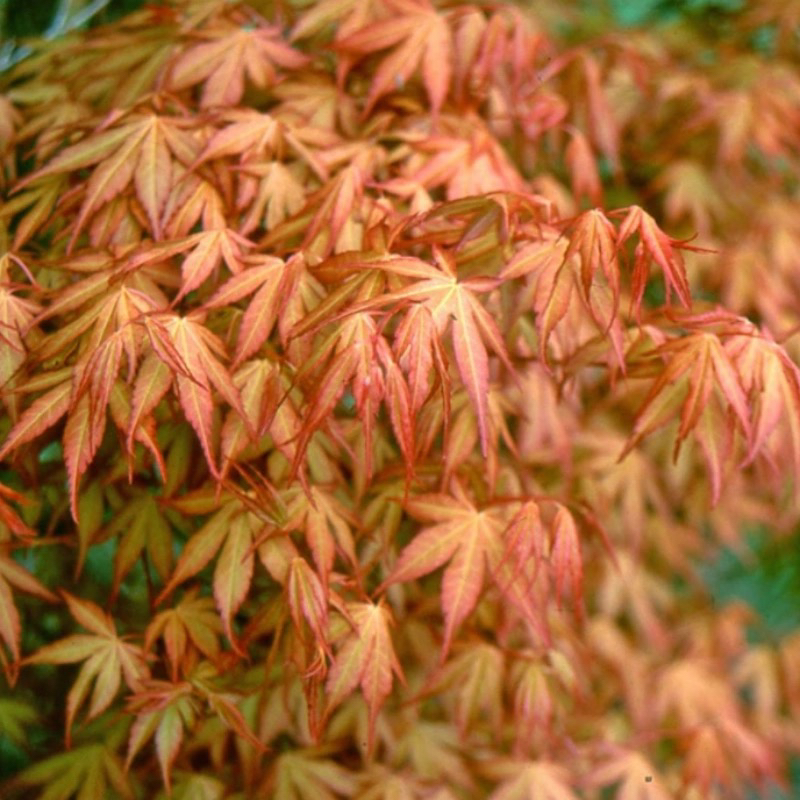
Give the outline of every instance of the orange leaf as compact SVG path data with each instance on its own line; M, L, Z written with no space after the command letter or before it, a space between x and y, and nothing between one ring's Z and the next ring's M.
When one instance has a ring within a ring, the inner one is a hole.
M169 794L171 790L171 769L182 744L184 728L192 729L197 715L196 702L191 695L191 686L187 683L177 683L171 684L151 681L147 690L140 692L129 700L129 706L137 715L130 731L126 764L127 770L141 748L155 733L155 745L164 783Z
M638 246L633 279L635 302L639 302L646 282L649 260L655 261L662 270L668 291L674 291L683 305L687 307L691 305L690 289L683 260L677 248L689 248L685 244L669 237L660 229L653 218L638 206L631 206L619 229L617 245L621 245L638 231L640 242Z
M23 414L11 430L5 442L0 450L0 460L5 458L8 454L25 443L33 439L52 426L69 410L71 390L71 380L60 384L37 399Z
M185 593L178 605L156 615L148 626L145 635L144 650L149 653L158 637L163 639L170 668L171 680L177 681L181 670L192 664L192 646L201 652L213 662L217 660L220 650L218 636L222 631L222 624L211 597L196 597L197 592L191 590Z
M354 603L348 605L348 613L355 627L337 652L326 683L327 702L326 717L360 684L369 711L368 752L372 751L377 713L391 692L392 684L392 672L403 681L403 673L395 655L389 632L389 614L382 604Z
M455 630L472 611L482 588L487 560L491 564L497 561L496 552L501 546L499 537L503 527L500 512L495 510L479 511L462 495L457 501L445 495L424 495L409 499L407 509L412 516L424 520L439 521L434 525L424 529L406 546L382 587L412 581L438 568L450 560L442 582L442 602L446 624L441 659L446 658Z
M316 643L327 649L328 631L328 612L327 593L320 580L303 558L296 556L291 561L289 566L287 590L289 607L293 622L297 630L302 633L302 619L305 618L315 637Z
M209 41L191 47L178 58L171 68L170 87L174 90L182 90L199 83L204 83L201 105L205 107L218 106L232 106L238 104L244 92L245 75L259 88L268 88L276 82L276 65L288 69L297 69L308 63L308 58L281 41L281 30L277 27L263 26L253 30L244 29L237 26L219 25L208 29L201 34Z
M248 593L254 569L255 554L252 548L253 538L253 531L247 514L242 514L233 518L228 525L226 536L215 570L213 582L214 595L223 623L226 635L234 647L238 647L232 626L232 618L242 604Z
M394 88L401 88L421 65L423 82L427 91L433 113L437 114L441 108L450 86L454 59L452 38L447 19L425 0L392 0L396 11L390 18L371 23L335 42L335 48L351 56L359 57L391 47L395 47L391 54L385 57L375 72L370 87L364 113L368 114L378 100Z

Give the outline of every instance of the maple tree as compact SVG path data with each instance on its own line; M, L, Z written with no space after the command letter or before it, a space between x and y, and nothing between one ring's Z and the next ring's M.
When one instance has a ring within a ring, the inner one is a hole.
M717 60L702 28L585 31L570 4L439 3L432 0L172 0L88 31L43 43L0 77L0 619L0 743L22 757L2 796L48 798L426 798L692 800L753 796L787 784L787 763L800 749L800 636L794 630L755 639L756 612L741 601L716 606L699 567L725 548L746 554L748 527L786 541L800 522L800 324L798 200L800 79L795 0L769 0L731 15L730 51ZM755 45L768 31L770 58Z

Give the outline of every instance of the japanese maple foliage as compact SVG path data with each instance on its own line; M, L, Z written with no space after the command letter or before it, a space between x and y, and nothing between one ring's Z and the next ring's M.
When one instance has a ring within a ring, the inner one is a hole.
M758 643L747 637L753 614L743 603L715 607L696 567L724 546L742 549L748 524L782 537L797 525L800 464L800 205L800 56L781 0L739 14L726 58L712 64L688 35L629 33L559 38L577 13L567 5L458 4L425 0L172 0L93 31L41 45L0 84L0 435L0 657L5 674L0 724L32 759L2 795L60 798L428 798L687 800L741 796L785 781L787 757L800 749L800 633ZM750 39L762 26L777 26L772 59L760 58ZM50 734L28 743L21 728L35 721Z

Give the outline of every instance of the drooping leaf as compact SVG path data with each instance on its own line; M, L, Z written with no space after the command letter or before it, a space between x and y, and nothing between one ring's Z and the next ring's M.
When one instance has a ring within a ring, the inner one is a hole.
M193 727L197 714L197 702L192 696L192 687L189 683L171 684L151 681L146 688L134 695L129 701L130 708L137 716L131 728L126 763L127 771L137 754L150 738L154 736L156 751L164 783L169 794L171 790L171 776L172 766L182 745L184 734L184 729Z
M383 604L356 603L348 605L348 613L354 627L336 653L326 684L327 704L326 714L330 714L356 687L360 686L369 710L369 723L367 747L370 752L373 747L377 714L392 691L393 674L403 681L403 673L395 654L389 630L389 614Z

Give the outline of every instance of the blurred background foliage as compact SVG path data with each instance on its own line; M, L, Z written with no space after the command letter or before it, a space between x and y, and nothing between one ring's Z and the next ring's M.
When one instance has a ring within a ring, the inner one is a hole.
M778 542L765 531L755 530L748 535L750 547L746 553L726 551L714 562L700 568L715 604L724 605L739 600L746 602L758 615L750 630L753 641L769 640L800 628L800 533ZM697 42L713 49L702 55L716 61L714 42L723 42L736 27L736 16L747 8L748 0L606 0L605 4L587 0L573 0L550 8L559 33L567 40L578 41L619 29L663 28L666 36L674 35L674 29L689 30ZM0 52L19 52L20 42L43 34L51 38L76 27L89 27L107 23L143 6L147 0L0 0ZM30 763L29 754L55 733L48 730L47 718L59 715L58 703L41 698L30 698L31 705L0 698L0 780ZM93 547L86 576L102 588L111 585L113 553ZM23 646L27 652L39 646L43 629L59 624L58 615L46 612L37 620L25 621L26 635L32 639ZM776 33L766 25L748 44L761 55L770 55ZM800 797L800 763L792 763L792 787L789 794L774 792L769 800ZM546 4L542 4L543 16L550 17ZM11 482L11 476L3 475L4 482ZM519 0L519 5L528 6L527 0Z
M111 21L144 5L146 0L34 0L0 0L0 35L5 39L17 39L42 35L47 31L59 15L74 17L87 9L91 17L91 24L101 24Z

